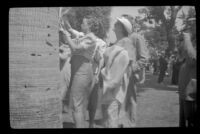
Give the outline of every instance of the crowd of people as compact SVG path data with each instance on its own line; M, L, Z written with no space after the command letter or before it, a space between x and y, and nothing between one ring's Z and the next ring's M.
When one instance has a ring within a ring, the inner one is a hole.
M149 66L147 70L152 71L152 72L154 75L158 75L158 83L160 84L164 84L164 80L165 76L170 77L171 77L171 85L178 85L178 80L180 68L183 63L184 63L184 59L180 57L180 56L177 51L174 51L170 56L166 56L164 51L162 51L157 55L159 56L150 59L150 62L148 66ZM152 70L149 69L152 68Z
M107 44L99 35L102 23L98 19L93 16L84 16L81 27L82 31L80 32L72 28L67 20L63 20L59 31L60 43L60 59L61 81L60 87L63 101L63 111L65 111L65 106L68 109L72 109L72 114L76 128L86 128L85 117L88 110L89 116L89 127L93 129L94 125L95 114L98 107L101 109L103 118L102 119L102 125L106 128L129 127L136 127L136 122L137 118L136 114L137 108L137 83L145 81L145 69L150 58L148 51L146 47L144 37L137 33L135 30L133 17L129 15L123 15L115 19L114 30L117 39L115 43ZM178 84L178 73L184 61L179 57L177 51L169 58L163 53L161 53L160 57L151 61L154 69L154 74L159 73L158 82L159 83L163 82L167 70L169 74L168 68L172 69L172 84Z

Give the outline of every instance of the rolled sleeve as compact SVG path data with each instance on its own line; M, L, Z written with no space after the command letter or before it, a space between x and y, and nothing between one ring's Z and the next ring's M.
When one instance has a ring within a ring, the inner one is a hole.
M79 39L79 43L80 41L79 45L83 46L84 49L88 49L95 46L93 45L96 44L97 41L95 36L93 34L89 34L87 35L86 35L83 37Z

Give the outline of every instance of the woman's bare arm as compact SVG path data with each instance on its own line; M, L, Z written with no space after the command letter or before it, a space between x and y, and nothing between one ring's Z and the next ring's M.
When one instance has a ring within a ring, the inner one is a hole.
M75 39L76 38L84 36L84 33L78 31L72 28L70 24L67 20L64 21L66 28L66 30L70 32L74 37L75 35Z
M64 34L65 36L64 37L64 41L65 45L68 44L69 44L69 47L73 50L80 49L84 49L84 46L80 45L78 45L71 39L70 35L67 31L61 30Z

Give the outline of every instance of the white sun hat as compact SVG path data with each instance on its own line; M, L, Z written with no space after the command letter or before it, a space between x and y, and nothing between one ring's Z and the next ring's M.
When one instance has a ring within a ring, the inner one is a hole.
M132 33L132 25L129 21L129 20L123 17L117 17L117 20L122 23L129 35L130 34Z

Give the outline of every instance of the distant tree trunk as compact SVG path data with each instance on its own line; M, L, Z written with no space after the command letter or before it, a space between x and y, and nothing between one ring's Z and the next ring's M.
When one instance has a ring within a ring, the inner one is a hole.
M167 35L168 47L166 50L166 54L169 56L170 51L173 51L175 47L175 39L173 31L175 24L176 19L178 11L182 8L182 6L178 6L176 9L175 6L170 6L171 14L171 19L167 21L165 17L164 22L166 26Z
M166 55L169 56L171 50L172 51L173 51L175 47L175 39L172 32L172 29L168 30L167 31L167 38L168 46L166 50Z

